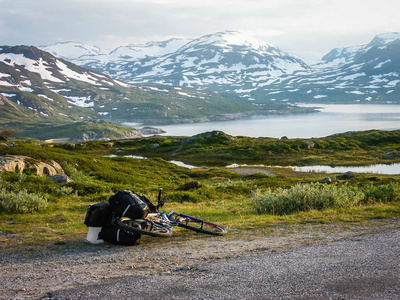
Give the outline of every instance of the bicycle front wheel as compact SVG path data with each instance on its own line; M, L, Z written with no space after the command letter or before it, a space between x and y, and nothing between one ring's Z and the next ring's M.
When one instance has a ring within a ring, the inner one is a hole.
M172 235L172 231L171 229L160 224L149 220L145 219L132 220L127 218L118 218L114 220L114 223L117 227L129 232L137 233L151 236L156 237L166 237Z
M223 227L219 225L199 219L194 217L179 213L174 213L174 218L177 225L177 226L197 232L206 234L223 236L223 235L227 234L227 230Z

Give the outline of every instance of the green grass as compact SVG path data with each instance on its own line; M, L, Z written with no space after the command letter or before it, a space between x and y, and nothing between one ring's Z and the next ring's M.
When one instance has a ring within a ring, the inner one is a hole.
M217 131L201 134L191 137L157 137L119 141L115 142L111 152L120 155L140 155L148 157L160 157L170 160L179 160L198 166L223 166L231 163L277 165L313 165L317 164L336 165L364 165L380 163L389 163L400 162L400 155L389 160L384 155L389 152L399 151L400 131L389 131L371 130L322 138L304 139L292 139L282 140L274 138L265 138L235 137ZM308 147L309 140L314 143L314 147Z
M59 185L31 174L0 173L0 190L15 198L22 189L28 194L37 195L47 200L47 205L28 213L20 213L2 208L0 214L0 251L11 252L18 246L42 248L50 244L81 240L86 237L87 228L83 223L88 205L108 200L111 195L119 190L129 189L154 199L160 186L167 201L164 208L193 215L227 227L229 231L241 231L265 228L282 224L367 222L372 219L400 218L400 205L397 190L400 180L400 175L381 175L359 174L348 180L337 180L334 174L330 175L333 181L329 188L337 189L334 194L346 187L363 193L362 201L349 205L312 206L307 203L306 209L284 210L279 214L266 210L257 210L251 198L252 193L259 191L260 195L271 193L276 199L278 194L293 190L300 181L302 186L313 186L318 194L317 183L327 174L295 172L287 168L267 167L275 175L255 174L241 175L219 165L227 165L244 159L243 152L251 156L262 148L268 149L268 157L251 157L257 165L267 160L268 164L275 162L285 165L303 161L317 162L320 155L329 155L328 161L339 161L343 154L343 150L336 150L335 138L318 139L321 149L300 149L281 154L285 141L273 139L254 139L228 136L223 134L206 134L192 139L160 137L129 140L107 141L94 141L85 143L42 145L25 141L16 141L14 146L0 145L0 150L10 155L25 155L46 162L53 160L59 163L74 182ZM399 132L369 132L354 134L339 140L345 148L356 145L354 149L345 151L348 163L357 164L366 154L373 160L380 160L383 152L398 151L400 144L396 139ZM194 157L195 150L201 162L212 161L203 168L186 169L167 162L172 158L185 161L189 156ZM150 158L136 159L121 157L104 157L112 153L136 153ZM299 141L288 140L286 145L299 145ZM281 200L284 205L290 200ZM291 196L296 202L299 197ZM211 157L218 157L218 163ZM351 152L354 156L350 162Z

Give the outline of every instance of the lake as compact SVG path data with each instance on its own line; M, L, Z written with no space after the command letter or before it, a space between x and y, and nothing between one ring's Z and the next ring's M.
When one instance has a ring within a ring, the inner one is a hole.
M254 116L239 120L215 122L183 124L165 125L160 127L167 132L163 135L174 136L192 136L201 133L216 130L222 131L233 136L266 137L272 137L279 138L283 136L290 138L299 138L324 137L329 135L351 131L361 131L373 129L390 130L400 129L400 105L355 104L343 105L311 104L313 105L301 105L311 107L320 107L320 112L316 113L264 116ZM129 126L136 127L139 124L128 123L124 123Z

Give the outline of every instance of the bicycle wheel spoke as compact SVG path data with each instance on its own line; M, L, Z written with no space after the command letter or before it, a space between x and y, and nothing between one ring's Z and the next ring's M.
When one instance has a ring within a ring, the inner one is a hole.
M129 232L133 232L152 236L157 237L169 236L172 235L171 229L158 223L147 220L122 220L118 218L115 221L115 225L120 228Z

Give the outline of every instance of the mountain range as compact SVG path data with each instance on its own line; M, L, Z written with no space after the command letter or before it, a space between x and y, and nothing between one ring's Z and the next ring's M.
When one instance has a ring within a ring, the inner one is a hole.
M234 119L253 114L268 114L300 112L305 110L291 104L300 103L399 103L400 33L387 33L376 36L369 44L333 50L326 54L318 64L309 65L301 59L265 42L234 31L225 31L193 39L172 39L161 42L150 42L143 45L129 45L110 50L74 42L67 42L43 47L23 46L0 46L0 123L8 126L12 123L65 125L84 122L93 123L104 121L153 124Z
M338 49L334 49L324 56L318 64L309 65L301 59L265 42L234 31L225 31L190 40L174 39L161 42L152 42L142 45L130 45L117 48L111 51L73 42L61 43L41 48L56 56L61 57L88 69L104 73L115 79L134 84L159 84L215 91L220 94L247 100L289 102L369 103L373 102L398 103L399 90L398 85L400 66L400 33L387 33L376 36L369 44Z
M54 127L71 124L70 128L78 128L72 124L85 122L92 127L94 123L101 121L124 122L160 124L173 122L202 121L237 118L246 113L255 113L259 110L253 104L222 96L214 92L196 90L192 88L143 84L139 85L128 84L96 71L89 70L32 46L0 46L0 124L5 127L19 128L20 136L22 127L32 136L31 127L44 130L44 135L38 133L34 136L49 138L56 138L61 129L60 127L50 130L49 123ZM269 112L281 109L281 105L266 105L262 109ZM118 131L125 131L121 127ZM98 125L103 128L107 126ZM63 132L67 131L62 127Z

